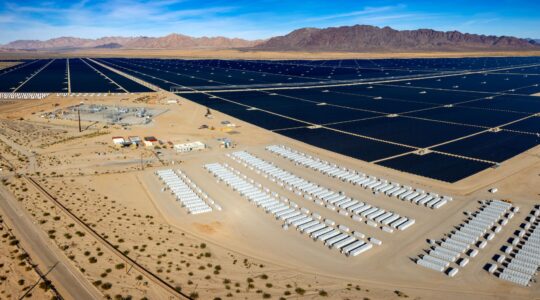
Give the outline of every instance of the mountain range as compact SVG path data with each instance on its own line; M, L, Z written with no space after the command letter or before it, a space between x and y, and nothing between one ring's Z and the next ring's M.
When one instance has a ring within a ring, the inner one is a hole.
M0 48L18 50L54 50L95 48L116 49L120 48L131 49L232 49L278 51L330 51L359 52L382 51L387 52L420 51L503 51L540 50L540 41L531 39L524 39L507 36L492 36L463 33L456 31L443 32L429 29L407 30L396 30L389 27L378 27L366 25L357 25L353 26L333 27L323 29L313 28L304 28L292 31L288 35L273 37L267 40L248 40L236 38L216 37L192 37L180 34L172 34L162 37L105 37L97 39L88 39L72 37L61 37L44 41L34 40L17 40L4 45L0 45Z
M309 28L304 28L296 30L284 36L275 37L253 47L262 50L297 51L345 51L352 52L375 51L431 51L482 50L540 50L540 45L525 39L505 36L491 36L463 33L456 31L443 32L429 29L407 30L399 31L386 26L382 28L365 25L358 25L354 26L334 27L325 29Z
M88 39L72 37L61 37L43 41L35 40L17 40L1 46L1 48L19 50L53 50L95 48L117 48L144 49L186 49L209 48L235 48L252 47L261 41L257 40L251 41L237 38L215 37L203 37L197 38L179 34L172 34L162 37L105 37L97 39Z

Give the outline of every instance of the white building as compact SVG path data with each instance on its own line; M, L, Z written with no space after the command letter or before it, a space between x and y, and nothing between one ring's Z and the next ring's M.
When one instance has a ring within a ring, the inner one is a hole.
M197 141L195 142L186 143L180 144L175 144L174 147L175 148L177 152L188 152L202 150L206 148L206 145L203 143L199 141Z
M123 145L125 143L125 139L122 137L112 137L112 140L113 144L118 145Z

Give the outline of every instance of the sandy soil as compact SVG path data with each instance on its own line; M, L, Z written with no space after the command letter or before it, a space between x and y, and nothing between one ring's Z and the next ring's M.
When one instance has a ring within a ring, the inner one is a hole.
M0 70L16 65L20 63L21 62L1 61L0 62Z
M169 110L147 125L123 127L103 124L83 124L84 131L80 134L74 121L40 119L40 113L79 103L81 99L50 97L42 101L27 101L0 105L0 146L5 184L33 215L35 219L87 278L106 295L157 298L167 295L164 290L137 272L118 266L123 262L83 230L22 178L14 175L13 171L29 174L66 206L122 251L186 293L205 299L233 297L240 299L293 297L312 299L328 295L328 299L393 299L406 296L417 299L438 297L444 299L530 299L540 296L536 282L531 288L522 288L499 280L481 269L517 227L531 207L538 202L540 187L535 183L540 171L540 146L502 164L500 168L487 170L454 184L450 184L399 172L312 147L216 112L211 119L205 118L206 109L189 101L166 105L163 100L177 96L162 93L149 95L143 102L138 95L84 99L85 103L102 103L128 105L147 105ZM293 230L283 231L278 222L221 183L217 183L201 166L211 162L227 162L269 188L318 213L383 241L383 245L357 257L349 258L310 240ZM477 200L493 198L486 190L493 185L499 188L498 198L508 199L521 207L521 211L454 279L419 267L410 260L428 247L426 238L439 238L463 220L463 211L474 211L478 206ZM417 223L407 231L390 234L339 215L300 198L225 156L231 149L221 149L216 139L222 137L232 138L238 149L245 150L305 178L369 203L416 219ZM436 211L380 195L375 196L363 190L293 164L264 150L268 144L286 144L302 151L363 172L427 190L454 196L453 202ZM186 214L169 193L161 191L162 184L154 174L155 169L180 168L223 207L223 211L194 216ZM154 135L165 143L158 148L119 149L112 146L111 136ZM168 143L202 140L210 147L200 152L177 154ZM232 132L220 125L225 119L237 125ZM203 124L214 129L197 129Z
M292 51L288 52L256 51L228 49L203 49L181 50L145 49L82 49L77 50L57 52L43 51L34 52L6 53L0 53L0 58L8 59L62 57L143 57L166 58L203 59L211 58L230 59L356 59L408 58L468 57L514 56L540 56L540 51L499 51L487 52L483 51L473 52L406 52L402 53L380 52L309 52Z
M41 281L39 276L33 268L31 259L20 245L17 237L12 230L4 221L0 213L0 233L1 237L0 242L0 298L5 299L20 299L23 297L38 299L49 299L54 296L45 282Z

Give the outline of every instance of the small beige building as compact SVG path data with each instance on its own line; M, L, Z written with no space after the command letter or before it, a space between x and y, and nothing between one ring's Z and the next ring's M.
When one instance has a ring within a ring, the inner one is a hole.
M185 143L179 144L175 144L174 147L177 152L189 152L203 150L206 148L206 145L203 143L199 141L194 141L196 142Z

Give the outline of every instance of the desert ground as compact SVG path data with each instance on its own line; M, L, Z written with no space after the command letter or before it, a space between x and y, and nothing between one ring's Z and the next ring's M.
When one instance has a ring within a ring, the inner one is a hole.
M14 66L20 63L21 62L15 61L1 61L0 64L0 70L13 66Z
M0 214L0 232L1 236L0 247L0 269L2 274L0 277L0 294L2 298L13 299L29 298L42 299L51 298L56 294L50 288L47 282L40 277L40 273L33 267L33 263L28 254L21 245L17 237L17 233L4 221L4 216Z
M46 51L48 50L28 51L22 51L7 53L0 53L0 57L4 59L71 57L125 57L158 58L207 59L251 59L255 60L260 59L276 60L287 59L305 59L309 60L324 59L373 59L396 58L441 58L445 57L450 58L473 57L540 56L540 51L459 51L408 52L394 52L390 53L384 52L318 52L284 51L280 52L272 51L261 51L234 49L125 49L82 49L60 50Z
M520 287L501 280L483 270L484 266L514 232L539 199L540 147L534 148L502 164L499 168L486 170L454 184L450 184L392 170L316 148L267 131L212 110L212 118L205 117L206 108L166 92L155 93L92 97L60 97L53 94L43 100L3 101L0 105L0 138L2 190L11 195L10 203L28 214L50 249L74 273L88 294L117 299L150 299L181 298L180 292L191 298L210 299L395 299L400 298L423 299L531 299L540 297L538 286ZM327 218L381 240L383 244L357 257L347 257L312 240L292 229L283 230L280 223L208 173L202 165L215 162L227 163L264 186ZM486 247L454 278L418 266L411 260L429 246L425 239L438 239L466 218L462 212L477 210L480 201L494 198L487 190L492 187L499 188L496 198L509 200L521 210ZM227 157L226 153L244 150L302 177L372 204L416 219L416 224L407 230L387 233L333 212L304 199ZM296 165L263 149L272 144L285 145L335 163L379 177L454 197L453 201L437 211L373 193ZM146 124L126 126L83 121L80 133L76 121L41 117L45 113L82 102L89 104L154 107L167 111ZM180 169L224 209L198 215L188 215L154 173L163 169ZM13 238L2 226L1 262L4 270L10 266L16 276L0 284L3 298L18 298L39 275L19 261L19 253L9 241L18 238L15 229ZM155 147L121 148L112 145L112 136L156 136L163 144ZM200 140L208 146L205 150L189 153L177 153L168 142L180 143ZM28 242L21 238L21 244L43 274L51 267ZM68 287L53 271L48 279L64 297L71 298ZM30 292L37 298L51 298L51 291L37 287ZM234 141L233 149L222 148L217 138L228 138ZM231 50L222 52L223 57L231 58L239 54ZM185 57L204 57L204 52L197 51ZM14 223L0 206L4 221ZM245 58L263 58L261 52ZM134 51L126 55L141 56L142 52ZM234 126L223 126L222 121L230 121ZM110 56L106 51L96 51L99 55ZM170 99L179 99L178 104L170 103Z

